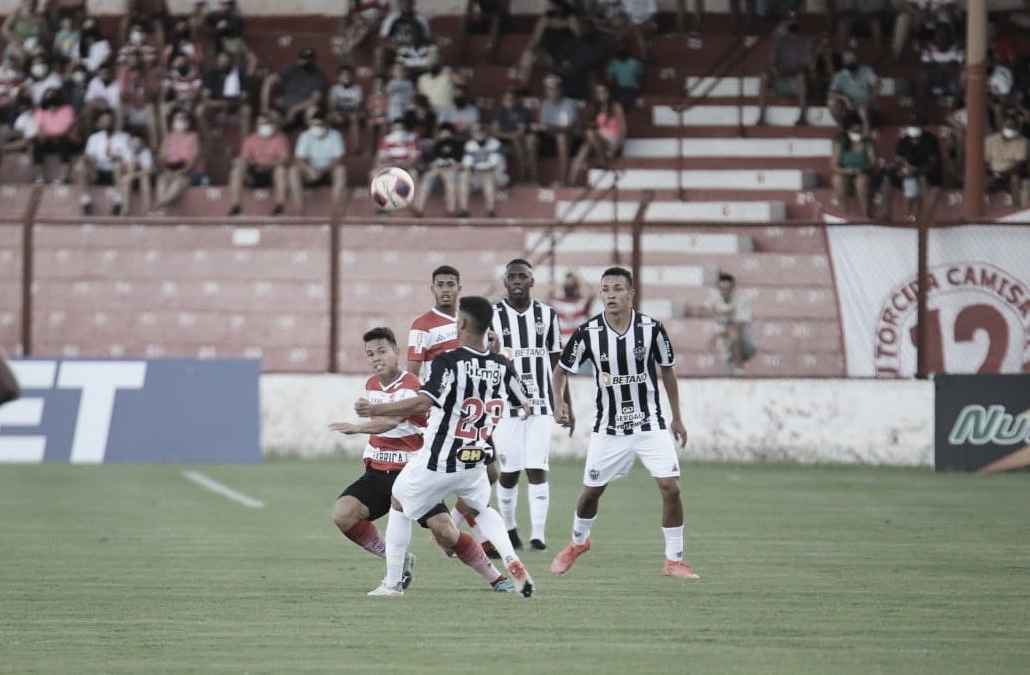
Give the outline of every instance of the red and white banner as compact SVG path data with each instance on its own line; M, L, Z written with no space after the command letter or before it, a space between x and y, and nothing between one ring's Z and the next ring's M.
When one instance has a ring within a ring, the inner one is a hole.
M1030 372L1030 226L964 226L930 230L928 250L929 286L928 304L929 362L931 372L964 373L1009 373ZM828 238L839 300L848 376L912 377L916 370L915 330L917 310L917 235L914 229L848 225L828 227Z

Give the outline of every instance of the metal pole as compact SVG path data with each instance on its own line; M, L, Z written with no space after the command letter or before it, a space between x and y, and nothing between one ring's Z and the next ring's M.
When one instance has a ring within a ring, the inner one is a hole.
M916 336L917 360L917 369L916 378L925 379L929 376L929 357L928 340L930 333L928 326L927 295L929 278L928 271L928 237L929 227L926 219L920 218L917 225L917 275L918 283Z
M985 204L985 178L984 141L986 134L986 27L987 18L986 0L969 0L967 10L966 107L968 118L966 134L966 157L963 213L966 218L976 218L983 215Z
M33 218L27 216L23 224L22 241L21 315L21 335L22 355L27 357L32 355L32 317L33 313L32 302L33 262Z
M621 255L619 249L619 230L620 226L619 219L619 196L618 192L619 174L617 170L612 170L613 184L612 198L613 212L612 234L613 238L613 251L612 262L615 266L621 264Z
M328 366L329 372L338 373L339 325L340 248L340 226L335 209L329 226L330 230L329 244L330 248L329 263L329 343Z
M631 264L633 278L636 290L634 296L634 308L639 312L643 289L641 275L642 261L641 242L643 225L642 220L636 217L632 223L632 241Z

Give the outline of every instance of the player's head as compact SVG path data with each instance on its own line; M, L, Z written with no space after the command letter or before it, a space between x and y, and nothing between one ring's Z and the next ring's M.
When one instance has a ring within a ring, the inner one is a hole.
M398 366L398 348L396 339L392 330L387 327L376 327L364 333L363 338L366 356L369 366L374 373L379 374L394 371Z
M454 312L461 288L460 281L460 274L457 269L449 265L443 265L433 270L431 288L437 308L448 313Z
M600 296L606 311L618 313L627 312L632 308L634 296L633 275L623 267L610 267L603 272L600 285Z
M461 298L459 306L460 314L458 321L459 332L465 333L471 337L482 337L490 327L493 319L493 306L487 299L479 296L468 296Z
M735 288L735 278L732 274L721 272L718 277L718 288L723 298L728 301L731 297Z
M516 258L507 263L503 281L509 301L521 304L531 298L531 290L534 285L533 268L530 262L521 258Z

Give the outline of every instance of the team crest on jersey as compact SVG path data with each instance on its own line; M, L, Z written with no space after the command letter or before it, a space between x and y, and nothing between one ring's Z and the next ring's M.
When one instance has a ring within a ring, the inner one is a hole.
M543 335L546 331L546 327L542 320L537 322L535 327L538 335Z
M643 345L638 343L633 351L635 358L639 361L643 361L646 355L646 351Z
M610 374L606 372L601 372L599 375L599 380L603 386L610 386L612 379Z
M599 357L599 361L603 363L605 363L609 362L609 358L608 354L604 353L602 353Z
M504 328L502 332L503 335L506 336L510 336L511 334L511 332L509 328Z

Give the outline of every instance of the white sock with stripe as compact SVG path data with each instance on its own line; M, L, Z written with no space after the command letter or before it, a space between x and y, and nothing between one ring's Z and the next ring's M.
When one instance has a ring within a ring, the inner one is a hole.
M589 537L592 526L596 518L582 518L575 514L573 523L572 538L573 543L579 545L584 544Z
M549 508L549 483L545 482L538 484L529 484L527 488L532 529L531 539L537 539L546 543L546 524Z
M385 537L387 570L384 584L392 588L401 582L402 578L405 557L409 546L412 534L412 520L401 512L392 508L389 514Z
M513 560L518 559L510 540L503 518L492 508L488 507L476 517L478 526L500 555L505 567Z
M684 556L684 526L664 528L662 528L665 544L665 559L672 561L682 561Z
M511 488L504 488L499 481L496 486L497 494L498 510L504 522L506 529L509 530L516 528L516 517L518 493L518 484Z

